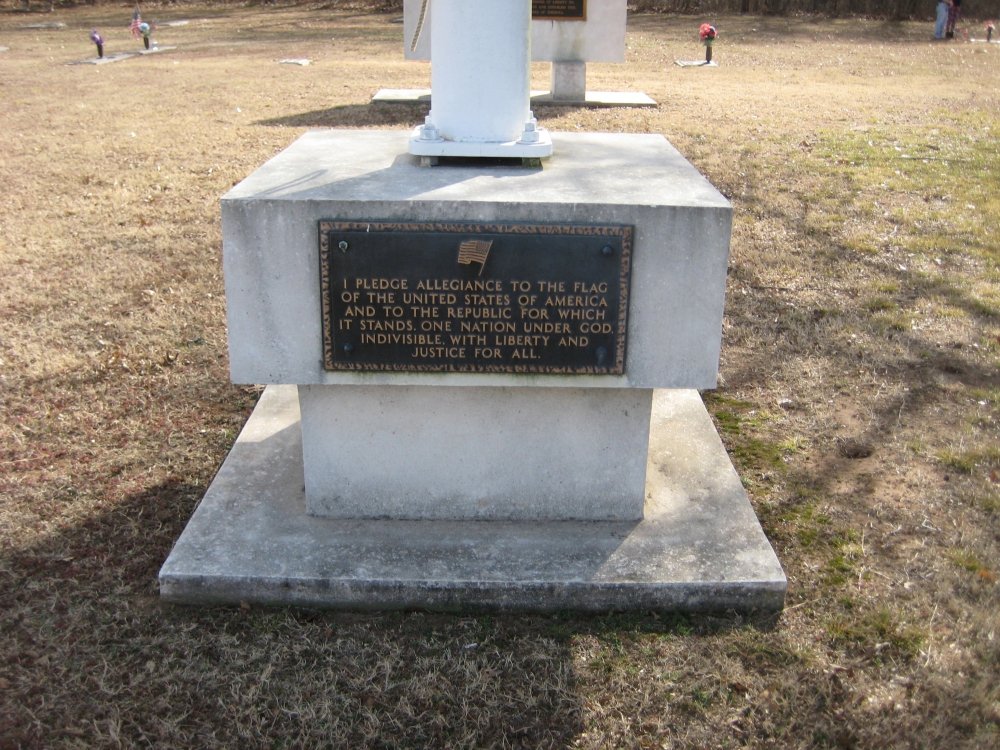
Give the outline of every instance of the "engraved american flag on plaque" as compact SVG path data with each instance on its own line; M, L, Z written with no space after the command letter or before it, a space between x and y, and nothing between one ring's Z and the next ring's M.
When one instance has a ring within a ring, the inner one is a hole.
M473 263L479 263L481 266L479 275L481 275L493 241L471 240L460 243L457 263L467 265Z

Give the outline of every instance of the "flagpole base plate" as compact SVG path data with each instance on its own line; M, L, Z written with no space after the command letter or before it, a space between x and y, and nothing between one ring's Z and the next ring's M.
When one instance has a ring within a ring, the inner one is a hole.
M552 139L547 129L537 129L538 140L530 144L519 141L481 143L462 142L445 140L429 141L421 139L422 127L416 127L409 140L409 153L417 156L442 157L521 158L543 158L552 155Z

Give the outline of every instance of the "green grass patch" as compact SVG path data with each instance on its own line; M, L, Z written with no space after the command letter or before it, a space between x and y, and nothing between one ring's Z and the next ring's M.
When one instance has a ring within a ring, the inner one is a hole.
M738 442L730 448L730 453L744 468L769 468L776 469L784 467L783 457L785 453L778 443L754 438Z
M979 466L995 466L1000 464L1000 448L991 448L981 451L966 451L957 453L949 450L943 450L938 452L937 456L943 467L964 474L970 474Z
M877 296L866 301L864 308L871 312L876 312L896 309L898 307L895 302L885 297Z
M985 487L966 492L962 494L963 501L972 506L986 513L991 514L1000 512L1000 488L996 487Z
M845 616L832 618L827 624L827 633L835 643L843 643L874 650L880 646L889 645L899 653L909 656L916 655L924 639L923 633L917 628L907 624L895 613L883 608L875 612L869 612L856 617Z
M720 431L724 434L729 435L740 435L740 423L745 421L732 412L723 410L717 410L714 415Z
M984 567L980 560L971 550L965 549L949 551L946 556L952 563L961 568L971 572L976 572Z

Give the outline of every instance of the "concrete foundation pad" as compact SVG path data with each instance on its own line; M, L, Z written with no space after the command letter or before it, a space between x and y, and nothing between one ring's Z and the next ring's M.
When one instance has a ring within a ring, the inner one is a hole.
M431 89L380 89L372 98L372 103L411 104L430 104L431 98Z
M93 58L67 63L69 65L84 65L89 64L98 65L102 65L124 60L129 59L135 55L132 53L121 53L113 55L107 56L100 58Z
M617 92L587 91L585 100L553 100L550 91L534 90L531 93L531 105L550 105L573 106L599 108L604 107L644 107L657 106L657 102L643 92ZM372 103L417 104L431 104L431 89L381 89L372 97Z
M625 92L591 91L587 90L584 99L554 99L550 92L532 92L531 105L572 106L594 108L625 107L655 107L659 104L646 94L642 92Z
M161 595L169 602L196 604L252 604L357 609L401 609L529 611L580 610L776 611L782 608L788 583L696 391L657 391L654 395L648 456L645 519L637 522L536 521L340 520L307 515L304 495L300 419L295 386L269 386L159 574Z

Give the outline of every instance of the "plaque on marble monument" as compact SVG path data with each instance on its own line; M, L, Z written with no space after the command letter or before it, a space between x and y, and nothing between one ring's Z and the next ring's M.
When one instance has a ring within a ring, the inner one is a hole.
M582 374L622 374L624 369L632 238L632 226L354 222L321 221L320 226L320 275L325 369L330 370Z
M623 41L625 0L589 0L589 22L531 21L532 0L425 0L424 44L433 36L431 113L415 131L311 131L227 193L222 208L230 371L233 382L269 384L250 419L160 573L161 592L168 601L384 609L579 611L781 609L788 583L696 388L714 388L717 380L732 218L732 205L661 136L641 134L543 133L530 110L530 62L537 28L551 27L551 39L586 48L585 29L607 39L601 9L617 7ZM558 150L545 169L488 169L470 157L543 158ZM441 169L423 169L424 157L463 160ZM549 57L583 67L587 55Z
M559 20L564 21L575 20L586 21L587 0L532 0L532 20Z

